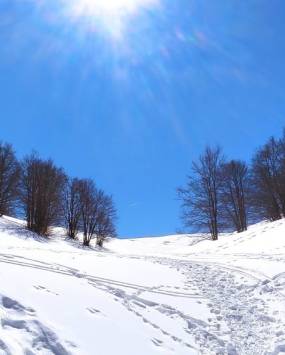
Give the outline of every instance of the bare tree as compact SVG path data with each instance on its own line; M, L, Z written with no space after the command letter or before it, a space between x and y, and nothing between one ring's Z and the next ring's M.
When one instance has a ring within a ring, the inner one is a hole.
M81 211L80 198L80 180L75 178L71 179L67 182L64 197L64 216L67 234L70 238L75 239L79 230L80 226Z
M41 235L46 235L49 233L49 229L52 225L61 221L62 217L62 209L63 193L66 180L66 176L63 171L63 170L55 166L51 160L42 160L34 153L27 157L26 157L22 163L21 182L21 192L20 197L27 221L27 227L31 230Z
M178 189L178 194L182 202L182 208L183 210L182 219L186 227L196 227L202 230L209 230L213 240L217 240L219 231L218 220L218 215L219 209L218 202L219 190L221 186L219 171L223 160L220 147L213 148L207 147L204 152L200 157L198 161L193 163L192 168L192 175L188 177L187 187Z
M102 190L97 189L93 181L89 179L83 179L79 181L80 188L79 186L80 200L81 212L83 235L83 245L89 246L92 239L96 237L98 245L102 246L103 242L106 237L115 235L114 221L116 213L111 197L106 195Z
M83 235L83 245L88 246L90 245L90 240L94 237L95 233L96 221L97 214L96 207L96 189L95 185L93 181L89 179L80 179L79 182L79 191L80 207L82 223Z
M98 216L96 228L96 238L97 236L96 244L102 248L104 240L108 237L115 237L116 235L115 221L117 217L117 213L114 205L112 197L107 195L101 190L99 190L97 195L98 209Z
M272 137L266 144L257 151L253 159L251 176L252 174L252 200L258 214L270 219L271 220L277 220L285 216L285 152L283 140L277 140Z
M17 198L18 192L18 187L20 172L20 167L15 155L14 151L11 145L6 143L0 143L0 216L5 215L3 214L9 215L14 212L15 204Z
M247 199L249 179L248 176L248 169L246 163L238 160L230 160L232 161L222 164L221 169L221 188L220 192L221 208L221 214L226 226L229 227L234 226L237 231L240 232L247 230L247 209L246 205Z

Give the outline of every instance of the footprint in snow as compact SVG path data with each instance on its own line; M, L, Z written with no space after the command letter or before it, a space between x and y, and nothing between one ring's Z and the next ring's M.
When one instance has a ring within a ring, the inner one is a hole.
M15 344L10 340L10 336L14 337L18 337L19 333L23 334L25 341L24 343L25 347L21 353L30 354L44 354L69 355L71 354L60 341L55 333L37 319L36 313L32 308L24 306L15 300L5 296L0 295L0 305L5 309L5 313L1 318L1 334L4 333L5 342L0 338L0 354L12 355L15 354ZM64 341L70 348L71 343ZM73 342L73 347L77 347L76 346Z
M31 314L35 313L34 309L33 309L29 307L25 307L16 301L8 297L4 296L2 298L2 303L3 307L7 310L12 310L16 311L20 313L26 313L24 312Z
M90 313L94 315L98 315L105 316L101 311L95 308L87 308L87 309Z
M39 285L37 285L32 287L36 288L35 289L40 291L44 291L51 294L58 296L60 294L51 291L44 287Z
M160 345L161 347L163 343L164 342L156 338L152 338L151 340L153 344L160 347Z

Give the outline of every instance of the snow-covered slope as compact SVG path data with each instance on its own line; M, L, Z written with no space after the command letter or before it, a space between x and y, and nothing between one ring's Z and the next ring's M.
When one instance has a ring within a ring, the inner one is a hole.
M104 250L82 248L79 243L66 241L61 230L56 228L54 237L47 240L36 237L25 230L21 222L7 217L0 219L0 309L1 315L0 338L0 353L9 354L94 354L102 355L209 354L277 354L285 352L285 221L258 224L241 234L224 234L217 243L207 240L207 236L189 236L185 235L127 240L113 240L107 243Z
M224 254L227 253L272 253L285 252L285 220L280 220L272 223L266 222L262 222L249 227L248 231L241 233L226 233L219 236L219 240L213 243L207 235L196 234L184 235L174 235L162 237L118 240L112 241L111 248L117 251L128 252L132 251L136 253L164 255L171 256L175 255L180 256L196 253L209 253L213 254L220 253Z

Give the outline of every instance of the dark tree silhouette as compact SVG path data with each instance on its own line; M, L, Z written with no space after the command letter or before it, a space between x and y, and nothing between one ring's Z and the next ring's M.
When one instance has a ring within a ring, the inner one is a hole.
M5 215L3 214L9 215L13 214L18 194L18 187L20 172L20 167L15 155L15 153L11 145L6 143L0 143L0 216Z
M209 230L213 240L217 240L219 231L218 218L219 207L218 204L219 191L221 187L220 174L220 168L223 161L221 150L219 147L213 148L207 147L204 152L200 157L198 161L192 164L192 175L188 176L187 186L184 188L179 188L178 193L179 197L182 201L182 218L183 222L186 227L195 227L201 230Z

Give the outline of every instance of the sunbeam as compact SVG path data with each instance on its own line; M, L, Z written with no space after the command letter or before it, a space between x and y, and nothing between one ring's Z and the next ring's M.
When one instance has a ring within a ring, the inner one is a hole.
M159 0L78 0L61 0L65 14L71 21L80 23L84 28L90 32L99 31L97 30L102 29L111 35L115 38L119 38L123 35L128 23L128 19L132 16L159 3Z

